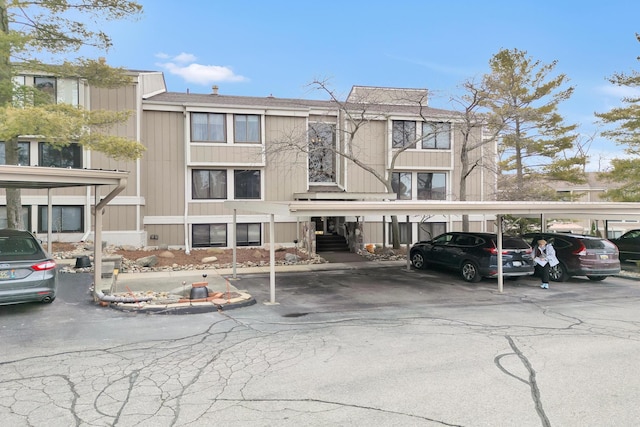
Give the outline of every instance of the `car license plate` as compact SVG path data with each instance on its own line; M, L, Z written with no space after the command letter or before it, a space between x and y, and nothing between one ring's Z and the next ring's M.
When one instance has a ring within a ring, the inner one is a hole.
M523 264L519 261L513 261L512 263L514 267L519 267Z
M607 254L601 254L600 256L600 260L601 259L605 260L610 258L609 257Z

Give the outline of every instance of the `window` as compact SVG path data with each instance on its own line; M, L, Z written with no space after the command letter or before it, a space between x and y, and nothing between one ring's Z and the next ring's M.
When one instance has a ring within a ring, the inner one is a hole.
M421 222L418 227L418 241L426 241L431 240L435 237L446 232L446 223L442 222Z
M402 200L412 200L412 192L411 188L412 174L407 172L394 172L392 175L392 187L397 195L397 199Z
M42 166L56 167L73 168L82 168L82 153L81 146L76 143L72 143L64 147L56 147L46 143L41 142L39 145L39 164Z
M335 167L335 125L327 123L310 123L309 128L309 153L308 157L309 171L309 182L335 182L336 178Z
M407 225L408 225L406 222L402 222L398 222L400 236L399 241L402 244L406 244L408 240ZM392 223L389 223L388 226L389 233L388 234L390 239L389 243L393 243L393 227ZM410 224L409 224L410 227L412 225Z
M225 119L225 114L209 113L191 113L191 140L194 141L219 142L226 142Z
M30 208L26 206L22 206L22 222L26 230L31 230L30 212ZM0 206L0 229L8 228L7 210L6 206Z
M418 200L446 200L446 173L417 173L417 184Z
M227 246L227 228L226 224L194 224L192 227L192 243L193 247Z
M450 136L451 124L446 122L427 122L422 124L422 133L423 137L422 144L422 149L450 149Z
M84 210L82 206L52 206L52 232L82 232L84 228L83 217ZM38 224L38 232L41 233L48 232L47 224L48 218L47 213L47 206L38 206L39 223Z
M260 116L256 115L234 115L235 127L235 142L260 143Z
M236 246L242 246L261 245L261 227L259 223L253 223L249 224L236 224Z
M260 170L235 170L234 173L234 199L260 199Z
M56 77L34 77L34 84L35 88L45 95L42 100L45 102L54 103L56 102Z
M409 146L414 146L416 137L416 122L411 121L393 120L392 139L393 148L403 148Z
M226 170L192 170L192 199L227 199L227 174Z
M18 142L18 158L17 165L30 165L30 142ZM0 142L0 164L7 164L6 151L6 145L4 142Z
M78 79L66 78L58 78L57 81L57 104L67 104L75 106L79 106L79 84Z

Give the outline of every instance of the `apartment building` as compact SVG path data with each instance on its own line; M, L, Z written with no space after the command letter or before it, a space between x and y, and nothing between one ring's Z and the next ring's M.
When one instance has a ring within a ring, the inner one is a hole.
M148 149L141 160L133 162L117 162L72 144L60 153L58 162L47 163L49 149L35 140L23 141L30 155L24 164L126 170L130 172L128 188L110 204L104 220L104 239L109 243L141 246L202 247L229 247L234 236L238 245L259 246L269 241L267 216L238 211L234 230L233 212L224 206L225 200L277 202L295 200L311 200L318 203L329 200L459 200L461 133L462 120L456 112L428 107L426 90L354 86L344 102L224 95L216 87L208 94L167 92L161 72L132 71L133 84L119 89L93 88L78 80L77 91L66 89L70 84L59 79L52 82L58 93L77 95L78 103L91 109L134 110L131 120L113 131L139 141ZM365 242L389 244L391 236L391 217L326 217L308 218L303 223L297 218L276 217L275 238L278 244L293 245L303 228L311 226L316 232L341 234L352 224L357 224ZM91 219L92 189L58 190L53 196L55 238L67 241L91 238ZM400 238L413 241L460 227L460 216L429 215L427 208L424 216L400 219ZM474 167L467 179L467 200L494 200L496 177L485 167ZM26 224L40 233L46 231L46 211L42 207L47 195L23 192ZM495 144L486 144L470 153L469 163L479 165L495 160ZM493 217L470 217L471 230L493 230ZM392 170L392 194L376 176L385 177ZM41 76L27 76L24 83L37 85ZM474 143L483 138L479 128L472 136ZM69 102L65 97L58 97L58 102Z

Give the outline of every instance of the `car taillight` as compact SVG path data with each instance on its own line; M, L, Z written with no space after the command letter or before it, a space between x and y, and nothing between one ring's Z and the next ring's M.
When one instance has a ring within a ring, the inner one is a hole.
M581 242L579 242L580 246L579 248L573 251L573 254L580 256L583 256L587 254L587 251L585 245Z
M493 255L497 255L497 248L493 247L494 248L482 248L486 251L492 254ZM510 252L507 250L503 250L502 253L504 255L506 255Z
M50 270L56 268L56 264L55 261L51 260L46 260L48 261L41 262L37 264L32 265L31 268L36 271L43 271Z

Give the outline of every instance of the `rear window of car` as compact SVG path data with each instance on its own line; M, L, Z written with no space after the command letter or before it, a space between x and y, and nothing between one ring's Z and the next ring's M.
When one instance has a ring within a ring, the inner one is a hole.
M519 237L509 236L503 236L503 248L506 249L526 249L530 247L528 243L526 241Z
M616 247L610 242L606 240L594 239L582 239L583 244L584 244L587 249L612 249Z
M0 260L22 258L31 256L34 257L44 257L44 254L34 239L19 237L13 237L9 238L0 238Z

